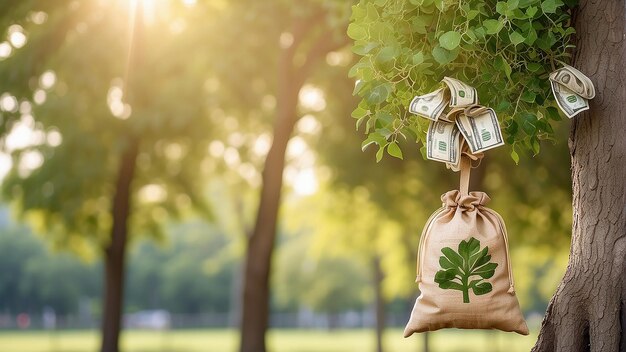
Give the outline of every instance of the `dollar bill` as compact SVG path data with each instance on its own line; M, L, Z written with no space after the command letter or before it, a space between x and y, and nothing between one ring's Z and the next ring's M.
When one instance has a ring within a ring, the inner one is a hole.
M427 159L448 163L454 165L458 165L460 158L460 134L459 130L454 123L447 122L447 121L440 120L431 122L427 134Z
M431 120L436 121L448 104L449 100L444 88L441 88L433 92L420 96L416 96L411 102L409 108L409 112L413 113Z
M450 92L450 107L465 107L479 103L478 102L478 97L476 89L470 86L459 80L452 78L448 77L444 77L443 81L447 86Z
M551 80L552 91L555 97L555 99L559 107L566 115L570 119L574 116L581 112L589 109L589 104L587 100L574 92L565 86L555 82L556 81Z
M578 70L568 65L563 65L565 66L555 71L550 74L550 80L564 86L576 94L586 99L591 99L595 97L595 87L588 77Z
M504 141L496 114L494 110L490 108L481 108L475 109L473 114L469 111L463 114L458 115L456 122L457 126L464 137L472 153L479 153L499 146L504 145Z
M458 116L464 112L466 108L462 108L458 107L460 108L452 108L444 114L446 115L441 118L451 122L455 122Z

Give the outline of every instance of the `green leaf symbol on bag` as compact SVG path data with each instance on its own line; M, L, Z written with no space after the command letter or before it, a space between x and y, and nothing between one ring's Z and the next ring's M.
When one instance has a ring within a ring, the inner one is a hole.
M441 250L444 255L440 257L439 262L442 269L438 271L435 275L434 281L443 289L450 289L462 291L464 303L470 303L469 294L470 288L476 296L487 294L492 291L492 284L483 280L491 278L495 273L498 263L490 263L491 257L488 253L488 248L486 245L481 251L480 246L480 241L473 237L469 239L461 241L458 247L458 253L449 247L445 247Z

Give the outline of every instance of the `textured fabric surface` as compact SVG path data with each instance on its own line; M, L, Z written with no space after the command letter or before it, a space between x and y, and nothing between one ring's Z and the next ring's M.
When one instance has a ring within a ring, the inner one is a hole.
M457 190L446 192L442 197L443 207L434 213L424 229L418 250L418 271L417 280L421 294L416 301L404 333L405 338L416 332L432 331L444 328L483 329L496 329L528 335L528 330L515 295L513 278L511 273L506 230L501 217L494 211L484 206L491 200L484 192L474 192L464 195ZM458 274L453 280L457 289L443 288L439 285L445 273L436 274L451 265L442 249L446 248L462 254L467 242L475 254L471 257L468 253L463 265L456 269ZM470 275L473 261L475 265L482 264L474 258L479 258L482 250L489 255L481 258L495 264L482 266L483 270L495 266L495 271L485 271ZM467 287L475 287L476 291L471 289L459 290L460 286Z

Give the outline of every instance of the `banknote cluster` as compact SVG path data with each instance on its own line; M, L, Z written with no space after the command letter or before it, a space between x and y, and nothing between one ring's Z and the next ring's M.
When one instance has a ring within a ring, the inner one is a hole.
M427 134L427 151L426 155L428 159L446 163L452 170L458 170L462 144L466 143L473 154L481 153L487 150L503 145L504 141L495 111L490 108L479 105L478 95L475 88L459 80L444 76L443 87L425 95L417 96L410 103L409 112L431 120Z
M589 109L589 100L595 98L595 89L593 84L590 79L578 70L570 66L564 65L565 66L551 73L549 77L553 94L559 107L569 119L581 112Z

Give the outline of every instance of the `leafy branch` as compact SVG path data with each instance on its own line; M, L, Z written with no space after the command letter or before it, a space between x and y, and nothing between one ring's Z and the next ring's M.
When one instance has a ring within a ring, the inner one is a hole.
M577 0L502 0L498 1L476 0L459 1L429 0L360 0L353 10L347 34L355 42L352 51L362 58L351 68L349 75L357 81L354 92L361 100L352 115L367 136L361 147L375 146L379 149L376 157L379 161L385 153L398 158L403 158L400 146L403 139L411 143L420 143L424 154L425 132L429 121L411 118L406 112L409 103L414 96L432 91L438 87L443 76L451 76L462 80L477 88L481 104L494 108L500 120L506 143L510 146L512 159L517 163L519 159L518 152L539 153L541 140L551 141L554 135L553 124L562 118L555 106L547 74L554 70L556 62L569 62L574 30L571 26L571 12Z

